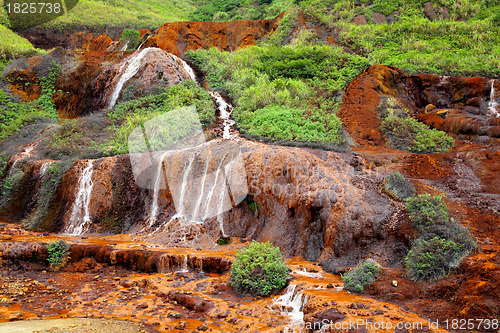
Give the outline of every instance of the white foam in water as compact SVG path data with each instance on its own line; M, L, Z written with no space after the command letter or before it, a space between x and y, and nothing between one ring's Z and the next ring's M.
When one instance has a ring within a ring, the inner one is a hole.
M196 76L194 70L183 60L175 55L171 54L170 54L172 58L176 60L178 63L182 65L183 69L187 72L191 79L195 81L196 83Z
M90 226L91 221L90 216L89 207L93 185L92 178L93 168L93 164L91 160L87 160L87 165L82 172L78 182L78 192L72 207L72 211L69 223L62 233L76 235L80 235L87 231Z
M296 292L295 293L296 285L289 285L283 295L275 299L274 303L279 305L283 307L282 313L290 317L291 321L290 325L285 328L285 332L301 332L301 330L304 326L304 317L303 308L307 301L307 297L303 295L302 291Z
M220 117L223 121L223 139L232 139L236 136L230 133L230 128L236 123L230 118L231 112L232 114L233 107L225 101L219 93L211 91L209 93L215 100L219 110Z
M142 64L142 61L145 56L152 48L146 48L143 50L137 51L131 56L129 60L124 63L120 68L119 73L120 77L115 87L108 105L108 109L111 109L115 104L125 83L135 75L138 71ZM122 71L125 69L125 72Z
M40 177L43 178L47 172L51 164L55 162L47 162L43 164L42 164L39 170Z
M157 168L155 176L155 180L153 193L153 197L149 219L149 226L151 227L156 221L158 214L158 210L159 206L158 205L159 195L161 184L161 179L163 175L162 168L163 164L163 160L165 156L167 153L163 153L160 157L157 163Z
M299 268L298 270L294 270L293 273L293 274L297 274L313 278L323 278L322 274L319 272L310 272L305 269L305 268Z
M491 80L491 87L490 96L490 100L488 104L488 110L487 114L496 117L500 117L500 113L497 110L499 104L496 100L495 95L495 87L494 89L495 80Z
M188 257L186 254L183 259L183 264L181 270L181 272L185 272L184 273L189 271L188 268Z

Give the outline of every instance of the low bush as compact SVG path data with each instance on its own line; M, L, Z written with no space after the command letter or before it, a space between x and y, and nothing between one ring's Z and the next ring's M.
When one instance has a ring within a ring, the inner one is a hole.
M384 178L384 189L387 194L396 199L400 200L404 200L415 195L415 190L411 182L404 177L399 171L394 173L390 174Z
M418 281L431 281L447 275L455 268L456 268L462 259L470 252L470 248L465 244L458 244L451 240L436 236L432 238L426 238L415 241L405 260L408 272L408 276L412 279Z
M472 251L476 247L475 243L467 229L460 224L449 217L448 209L441 196L431 196L428 194L421 194L421 195L407 199L407 208L410 220L420 233L419 238L414 241L408 254L405 260L408 276L412 279L419 281L425 281L434 280L445 276L458 266L461 260Z
M351 291L361 293L370 285L376 280L379 275L381 271L381 266L372 259L367 259L365 262L360 264L344 275L342 275L342 279L344 282L344 289Z
M402 117L393 115L389 115L382 121L381 128L389 138L389 142L394 148L406 150L416 153L447 152L454 144L453 138L444 132L436 129L432 129L410 116L404 114Z
M70 245L63 240L56 241L50 242L47 246L48 256L47 260L49 263L52 270L56 270L65 265L69 258L68 252Z
M269 295L274 291L284 288L290 275L289 271L278 247L274 247L268 242L265 243L253 242L249 247L240 251L236 255L236 259L232 265L230 283L236 290L242 293L263 296Z
M443 225L449 222L448 208L442 199L442 196L432 196L426 193L407 199L406 204L410 220L414 225L422 231L424 231L437 224Z
M268 138L274 141L281 140L311 142L319 142L323 143L330 142L341 144L342 142L341 122L338 118L331 115L331 117L306 117L306 113L303 109L274 105L270 105L252 113L247 112L239 116L241 131L255 137L263 137Z
M124 29L122 33L120 40L121 43L127 45L127 50L135 50L137 47L140 40L140 32L133 29Z

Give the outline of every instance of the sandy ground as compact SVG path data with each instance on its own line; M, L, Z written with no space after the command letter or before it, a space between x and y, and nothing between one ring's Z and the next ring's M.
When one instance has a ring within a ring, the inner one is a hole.
M151 332L141 324L127 321L115 320L106 320L82 318L72 318L70 319L36 320L30 320L4 323L0 323L0 333L23 333L34 332L43 333L47 332L56 333L61 333L65 332L74 333L92 332L123 333L136 333Z

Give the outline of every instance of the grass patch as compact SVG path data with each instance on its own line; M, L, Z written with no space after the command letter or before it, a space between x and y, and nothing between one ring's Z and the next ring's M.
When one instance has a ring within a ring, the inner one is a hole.
M240 251L236 255L236 259L232 265L230 283L235 289L242 293L260 296L266 296L277 290L281 290L285 286L287 281L290 276L289 271L282 256L279 248L273 246L268 242L265 243L253 242L249 247Z
M214 1L203 1L198 4L196 9L189 14L189 20L198 21L228 21L248 19L253 20L257 20L274 18L279 14L288 10L295 2L291 0L260 0L256 1L242 0L216 0Z
M79 0L78 4L67 14L45 24L45 27L56 30L74 26L82 26L90 28L120 27L137 28L156 28L167 22L183 21L188 19L188 16L195 8L194 4L188 0L171 1L153 0L144 1L136 0L128 0L124 1L118 0Z
M0 23L0 61L4 61L8 59L12 59L16 58L33 56L40 53L41 51L33 47L33 45L26 39L18 35L14 32L5 26Z
M398 149L407 150L411 152L418 153L445 152L449 150L454 144L454 139L445 132L431 128L405 113L395 114L391 112L383 121L381 125L381 130L388 136L390 145Z
M477 247L467 229L460 224L449 217L448 209L441 196L431 196L428 194L421 194L421 195L407 199L407 208L410 220L420 233L420 237L413 242L411 249L405 259L408 275L411 279L419 281L425 281L434 280L447 275L454 269L455 269L463 258Z
M373 283L381 272L381 266L372 259L367 259L365 262L360 264L344 275L342 275L342 279L344 282L344 289L355 292L362 293L365 289L367 287Z
M254 136L258 139L290 139L304 142L342 144L344 140L340 129L341 123L336 114L340 100L340 91L369 64L367 59L346 53L340 47L321 45L304 45L299 43L282 47L271 45L254 46L229 53L217 49L189 51L187 55L204 73L211 89L225 92L232 98L236 105L233 113L238 126L244 134ZM293 124L294 129L282 134L278 132L289 124Z
M22 102L16 102L13 97L0 89L0 140L4 139L18 131L26 124L35 120L44 119L59 120L54 103L52 101L52 96L55 92L54 84L61 71L59 64L53 63L49 69L47 76L39 79L42 89L42 93L38 100L26 103Z

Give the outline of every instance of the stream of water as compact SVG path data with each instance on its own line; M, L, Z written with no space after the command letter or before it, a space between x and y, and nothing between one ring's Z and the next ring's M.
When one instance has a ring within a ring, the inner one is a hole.
M93 166L92 160L88 160L86 166L82 172L78 182L78 191L73 204L70 219L66 227L63 231L63 233L74 235L81 235L89 229L91 223L89 206L92 192L93 184L92 180Z
M496 93L494 85L495 85L495 80L491 80L490 100L488 104L488 115L490 115L496 117L500 117L500 112L497 111L499 104L496 99L495 94Z

